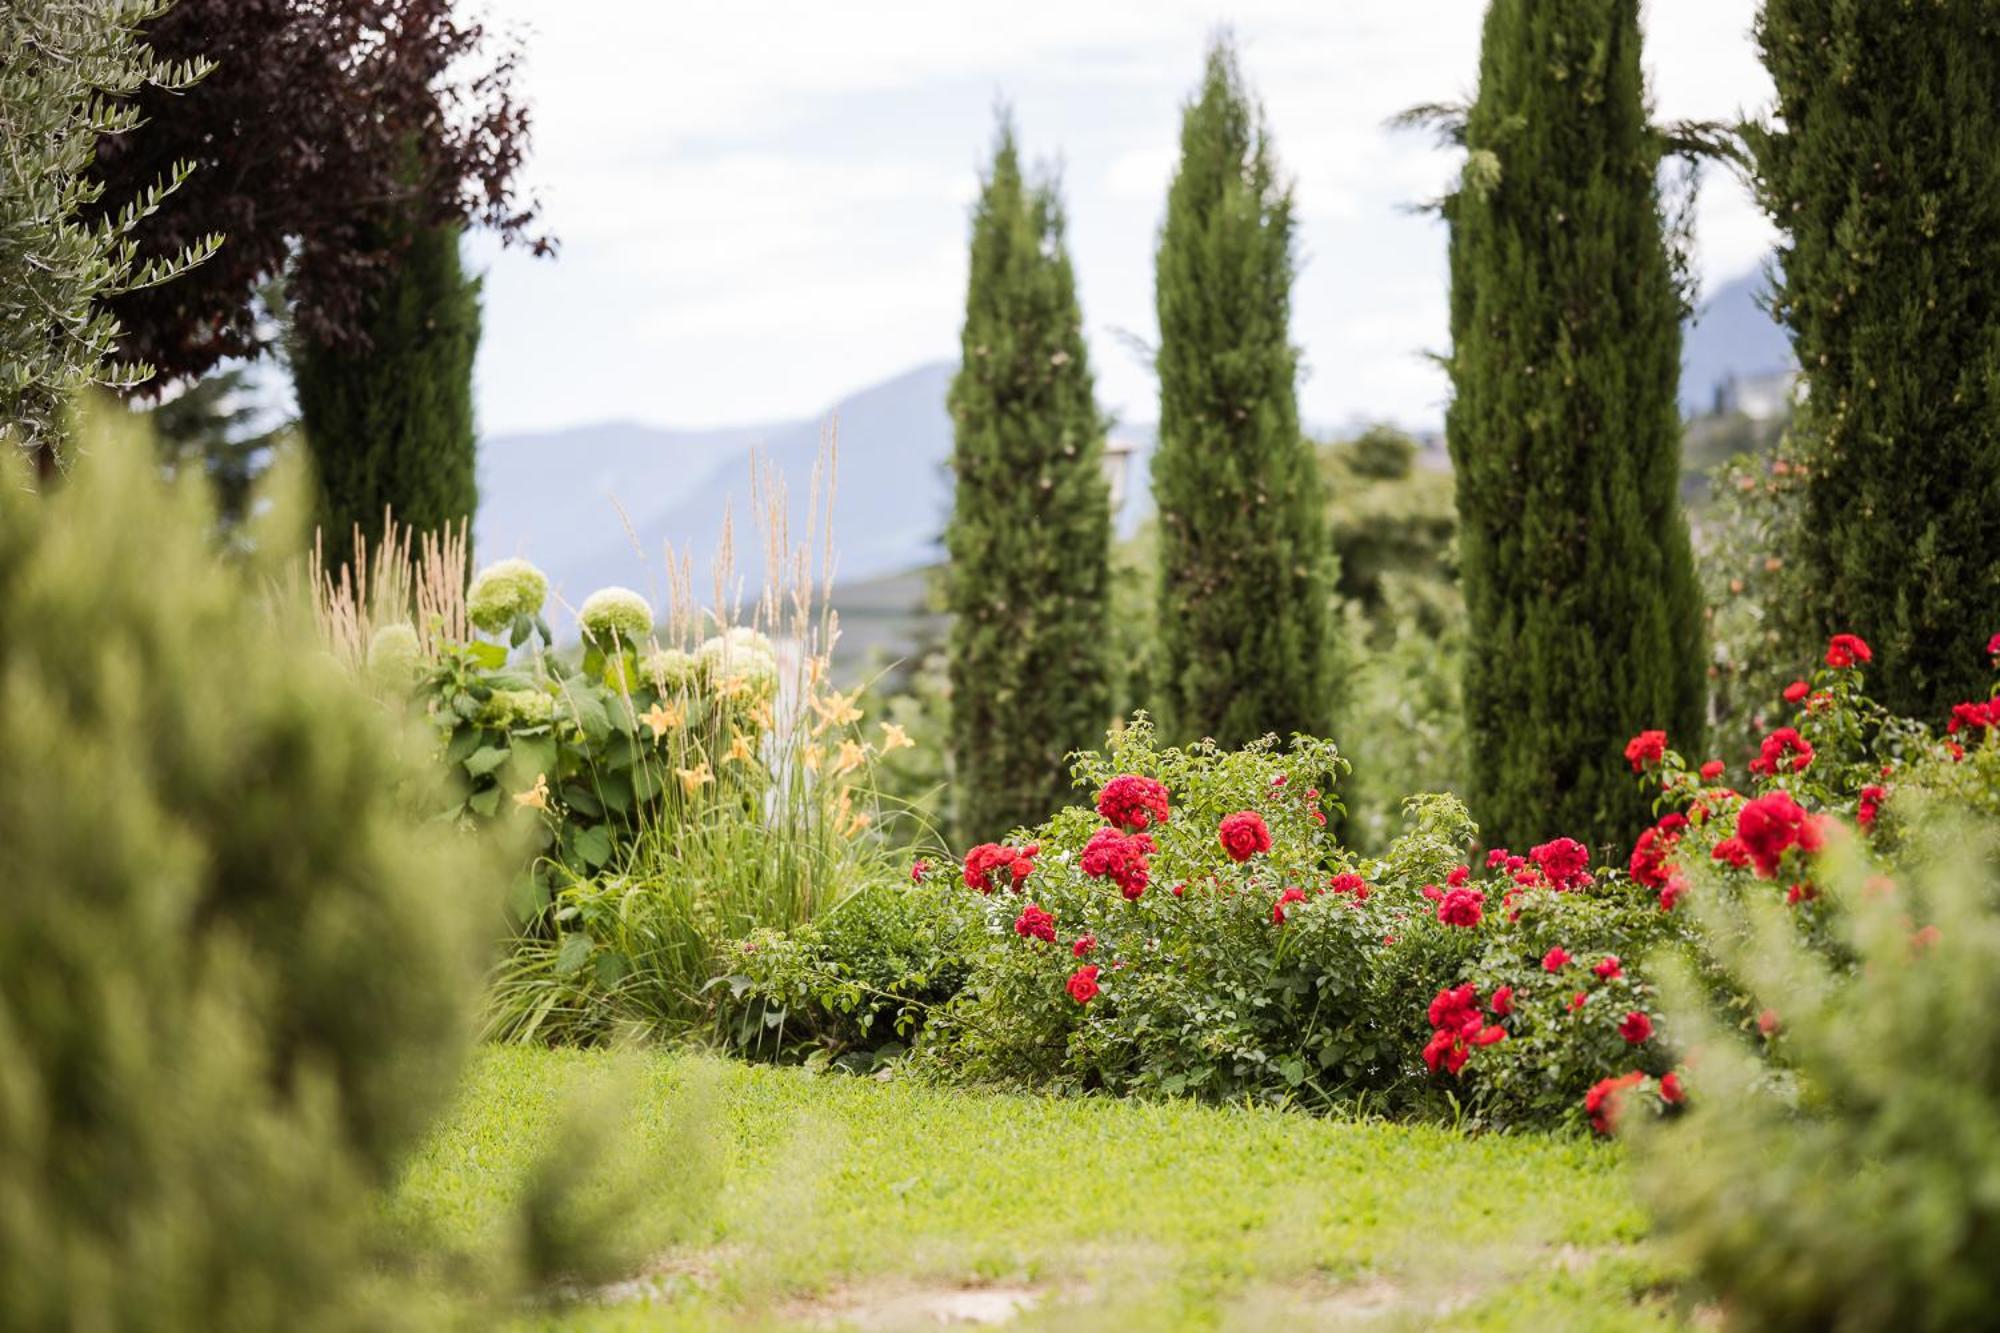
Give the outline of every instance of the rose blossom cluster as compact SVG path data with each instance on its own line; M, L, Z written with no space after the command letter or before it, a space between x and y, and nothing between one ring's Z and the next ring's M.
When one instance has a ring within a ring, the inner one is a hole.
M972 848L965 858L963 876L966 886L988 895L1001 886L1018 893L1034 869L1034 858L1039 854L1039 845L1031 844L1023 848L1014 848L989 842Z
M1108 823L1128 832L1140 832L1167 822L1170 810L1169 790L1157 780L1140 775L1126 774L1113 778L1097 795L1096 810Z
M1473 1048L1492 1045L1506 1038L1506 1030L1498 1025L1485 1022L1476 988L1470 983L1440 990L1429 1005L1428 1016L1433 1032L1421 1055L1430 1072L1435 1073L1442 1067L1455 1077L1460 1074ZM1500 993L1496 992L1494 1002L1496 1015L1509 1011L1500 1007Z
M1109 880L1117 885L1127 900L1136 900L1143 895L1149 882L1150 866L1148 859L1157 849L1152 837L1145 833L1126 834L1108 826L1097 830L1085 845L1078 864L1085 875Z

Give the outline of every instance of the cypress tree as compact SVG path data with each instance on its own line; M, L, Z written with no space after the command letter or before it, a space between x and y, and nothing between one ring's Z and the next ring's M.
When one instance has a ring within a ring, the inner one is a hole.
M1986 0L1853 4L1822 0L1766 0L1755 32L1777 91L1776 122L1749 132L1761 200L1783 233L1775 308L1790 330L1807 387L1793 426L1807 470L1800 538L1800 594L1819 632L1859 632L1878 654L1869 691L1897 711L1936 718L1954 702L1985 695L1991 677L1983 646L2000 625L2000 9Z
M1562 834L1587 840L1599 852L1635 836L1650 810L1621 754L1624 742L1641 729L1661 728L1688 753L1700 746L1705 698L1701 603L1677 492L1680 424L1676 404L1683 302L1663 222L1657 177L1665 140L1648 122L1637 0L1494 0L1486 13L1477 97L1466 116L1466 174L1443 208L1450 227L1452 386L1446 433L1457 477L1462 569L1471 636L1465 677L1472 807L1489 841L1516 846Z
M369 295L362 322L365 345L332 347L301 337L293 342L294 375L304 434L317 467L322 497L321 524L330 555L344 555L356 527L372 545L381 535L386 507L400 526L423 532L443 530L470 517L476 504L473 366L480 334L479 282L462 268L457 224L412 228L384 284Z
M1240 73L1233 48L1225 37L1211 45L1200 93L1183 109L1180 161L1171 187L1156 258L1160 439L1153 465L1160 545L1158 706L1163 730L1178 740L1206 736L1233 747L1270 732L1328 734L1334 712L1332 568L1320 478L1313 449L1299 429L1295 392L1296 352L1289 340L1290 291L1294 274L1292 194L1280 175L1267 128Z
M1041 820L1062 802L1069 787L1066 755L1099 743L1109 718L1112 672L1105 624L1111 523L1102 459L1105 424L1096 407L1058 192L1053 181L1024 181L1011 122L1003 120L973 220L961 366L948 394L955 435L955 501L946 541L949 554L951 737L960 830L970 839Z

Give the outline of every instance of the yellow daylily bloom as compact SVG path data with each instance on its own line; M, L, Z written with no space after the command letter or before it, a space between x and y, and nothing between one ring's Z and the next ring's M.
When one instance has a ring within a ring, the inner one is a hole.
M704 760L691 769L675 769L685 792L691 796L702 786L714 780L708 763Z
M871 816L864 812L857 812L852 816L843 830L843 837L851 839L864 830L873 822Z
M723 699L730 699L746 692L749 687L749 679L741 674L732 674L718 683L715 690L717 697Z
M679 729L684 723L685 719L682 709L677 705L668 705L663 702L657 702L639 718L652 730L655 740L661 739L669 730Z
M850 739L843 742L836 760L835 769L838 774L844 775L859 767L865 762L866 754L864 747Z
M819 745L813 744L803 747L800 753L800 763L807 772L818 772L824 760L824 749Z
M737 732L732 735L731 747L727 755L727 760L750 763L755 761L754 747L747 733Z
M904 726L883 721L880 725L883 735L880 749L884 755L901 748L913 748L915 744L908 736Z
M546 812L549 808L548 800L549 790L545 774L538 773L535 782L531 788L515 795L513 799L518 806Z
M761 732L769 732L775 729L775 721L772 709L768 702L760 702L751 709L748 716L751 723Z
M815 735L833 726L847 725L859 720L863 713L854 705L854 696L844 696L836 692L825 697L811 699L811 706L820 717L820 723L815 729Z

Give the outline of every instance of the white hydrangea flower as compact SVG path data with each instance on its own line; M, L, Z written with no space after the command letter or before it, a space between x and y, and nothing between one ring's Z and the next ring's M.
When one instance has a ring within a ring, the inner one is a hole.
M547 578L538 568L524 559L508 558L487 566L476 575L467 593L467 610L469 618L475 627L488 633L504 633L518 616L539 614L549 590Z
M379 680L407 684L415 674L423 658L419 637L412 626L403 622L393 622L378 627L372 635L367 649L366 664L369 672Z
M578 620L585 634L601 647L608 648L618 643L635 645L651 633L654 612L645 598L633 590L615 586L598 590L586 598L578 614Z

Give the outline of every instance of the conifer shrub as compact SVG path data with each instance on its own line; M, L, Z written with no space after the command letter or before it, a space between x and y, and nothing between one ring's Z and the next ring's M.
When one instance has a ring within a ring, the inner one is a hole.
M1066 756L1093 743L1111 718L1113 664L1107 635L1111 519L1103 459L1105 420L1097 409L1057 183L1024 179L1011 123L1003 121L973 220L961 363L948 397L954 430L954 510L947 532L946 603L953 616L948 647L952 697L949 725L958 818L1026 825L1046 817L1067 796Z
M1486 13L1477 95L1461 126L1468 157L1460 185L1443 206L1450 232L1453 397L1446 430L1458 481L1461 568L1470 632L1465 679L1470 804L1488 838L1519 847L1559 830L1596 846L1628 845L1646 820L1645 801L1620 772L1616 747L1642 727L1664 727L1692 746L1702 724L1705 698L1701 599L1678 499L1680 296L1657 183L1666 137L1648 122L1637 0L1495 0Z
M1243 746L1266 734L1332 736L1339 684L1332 562L1317 459L1299 427L1296 398L1297 355L1288 330L1295 259L1293 201L1267 127L1226 37L1210 48L1200 90L1182 111L1180 154L1156 253L1156 297L1159 321L1160 443L1152 467L1158 514L1158 651L1149 665L1149 684L1164 733L1177 742L1209 737L1226 747Z
M209 508L193 486L159 487L145 442L97 437L67 484L46 500L29 495L11 458L0 492L0 855L9 891L0 931L0 1301L9 1328L247 1329L394 1326L409 1319L386 1298L395 1282L376 1264L373 1195L451 1092L469 1039L500 875L490 844L426 819L411 797L435 781L418 747L321 650L308 619L267 602L270 568L225 566L208 544ZM285 547L280 524L259 548Z
M1792 426L1805 471L1795 542L1781 553L1800 561L1808 637L1855 631L1882 653L1882 701L1898 713L1932 716L1981 685L1985 668L1966 630L2000 621L2000 354L2000 12L1969 0L1916 4L1844 4L1821 0L1767 0L1754 32L1777 93L1772 117L1748 132L1759 199L1780 233L1774 311L1790 332L1805 386Z

